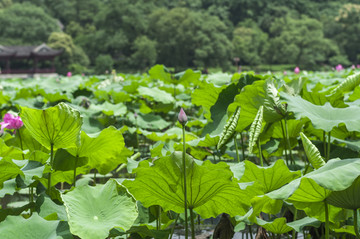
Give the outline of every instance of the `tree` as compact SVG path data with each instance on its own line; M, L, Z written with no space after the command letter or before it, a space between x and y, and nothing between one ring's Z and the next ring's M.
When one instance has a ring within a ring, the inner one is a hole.
M334 34L334 38L342 50L345 52L351 62L356 63L360 63L360 4L345 4L339 11L339 13L335 20L339 24L338 31Z
M70 66L76 64L77 66L72 68L80 69L78 66L83 66L84 70L89 64L89 60L87 56L84 52L81 47L75 45L72 40L71 36L61 32L55 32L50 35L48 41L48 45L55 49L63 49L63 54L58 57L56 61L56 65L57 69L60 73L64 74L68 71ZM81 72L76 72L79 73Z
M294 63L297 65L309 68L315 69L318 64L325 63L329 63L329 59L339 55L340 51L334 42L329 39L326 39L323 34L323 26L318 20L310 18L306 16L302 16L298 19L291 18L289 15L281 18L277 18L271 26L270 34L274 37L270 39L270 46L266 54L267 60L271 63L276 63L285 64Z
M97 74L104 74L107 72L111 72L112 68L113 70L113 65L114 63L112 57L109 55L100 55L96 58L95 63L95 70Z
M263 62L262 55L267 51L268 45L268 35L261 30L254 22L250 21L241 23L234 31L233 34L233 39L232 41L234 50L232 56L240 58L240 64L251 65L258 65Z
M31 4L31 3L26 2L24 3L16 3L7 8L3 9L0 15L0 25L3 27L0 27L0 44L7 45L35 45L40 44L47 41L50 34L55 31L60 31L59 26L56 20L49 15L41 8Z
M145 69L145 68L153 66L156 62L157 57L156 46L156 42L152 40L151 40L146 36L141 36L137 38L136 39L133 46L134 52L131 56L131 63L133 68L138 69Z
M158 62L164 65L182 68L191 67L201 67L205 68L213 66L220 66L224 68L228 67L230 63L232 45L225 33L227 29L224 23L218 17L212 16L207 13L199 12L193 12L185 8L175 8L169 11L165 9L161 9L153 13L150 17L150 27L151 37L161 44L157 44L158 54Z

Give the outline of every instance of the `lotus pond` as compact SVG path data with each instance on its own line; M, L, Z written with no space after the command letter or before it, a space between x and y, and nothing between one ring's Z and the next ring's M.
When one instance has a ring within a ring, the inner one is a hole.
M353 70L344 70L337 72L301 72L297 74L256 74L252 72L230 74L220 73L207 75L191 70L172 74L163 65L155 65L148 74L136 75L115 74L93 77L78 76L43 79L9 79L0 81L1 136L0 141L0 238L76 238L93 239L112 238L174 238L174 231L195 239L196 233L212 220L220 222L212 227L213 238L231 238L237 232L249 238L303 238L359 238L360 178L360 73Z

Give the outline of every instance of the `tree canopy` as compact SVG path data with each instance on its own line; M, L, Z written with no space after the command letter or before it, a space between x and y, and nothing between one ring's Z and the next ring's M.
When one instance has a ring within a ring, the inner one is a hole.
M116 69L130 69L143 71L154 64L161 64L178 69L191 68L205 69L209 67L220 67L226 69L235 64L233 58L239 58L241 65L255 66L261 64L291 64L310 69L316 69L320 65L333 66L339 64L347 66L360 63L360 5L354 0L276 0L272 1L260 0L191 0L172 1L160 0L156 1L140 0L64 0L60 1L42 0L27 1L23 0L0 0L0 40L0 45L34 45L46 42L53 46L65 49L66 54L61 60L64 72L72 68L83 70L92 69L96 72L112 67ZM101 59L106 62L100 63Z

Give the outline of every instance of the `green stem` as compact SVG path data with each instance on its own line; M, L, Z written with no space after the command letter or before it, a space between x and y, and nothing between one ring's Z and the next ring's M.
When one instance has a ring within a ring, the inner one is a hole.
M243 134L241 132L240 134L241 140L242 154L243 160L245 160L245 147L243 138Z
M21 129L18 129L18 133L19 137L20 145L22 152L22 158L24 161L25 157L24 159L23 149L24 151L23 146L21 134Z
M181 214L177 214L177 216L174 223L174 226L172 227L169 239L172 239L173 234L176 226L176 224L180 215Z
M293 220L294 221L298 220L297 219L297 209L295 208ZM296 232L295 228L292 232L292 239L297 238Z
M324 202L325 210L325 239L329 239L329 210L327 202Z
M54 155L53 148L53 144L52 142L50 146L51 146L50 150L51 148L50 155L50 171L48 177L48 190L50 193L51 182L51 178L53 167L52 169L53 165L53 155L54 157L53 153Z
M193 211L192 207L190 207L190 211L191 225L191 234L192 232L191 236L192 234L191 238L194 239L195 239L195 229L194 224L195 226L194 220Z
M286 136L287 146L289 150L290 159L293 165L294 163L295 165L295 162L293 158L291 146L290 141L288 130L287 120L286 118L284 119L285 123L285 132Z
M356 238L360 238L358 223L357 209L355 209L353 210L354 214L354 226L356 237Z
M287 148L287 143L284 144L285 149L284 147L285 154L285 158L287 166L289 165L288 161ZM286 139L286 137L284 128L282 120L280 121L282 133L283 134L284 142Z
M156 228L157 226L157 230L161 230L161 206L158 206L158 214L157 221L157 225Z
M327 132L323 131L323 141L324 155L325 160L327 157L326 142L326 133Z
M78 155L76 155L75 163L74 170L73 185L75 188L76 178L76 172L78 160Z
M98 184L96 182L97 178L96 180L97 169L95 169L94 172L94 176L93 181L94 179L94 185Z
M263 168L263 160L261 147L260 143L260 139L258 139L258 147L260 160L260 164Z
M249 226L250 235L250 238L253 239L252 229L251 225L247 225Z
M329 160L330 156L330 146L331 132L328 132L328 138L327 147L326 162Z
M187 213L187 208L188 210L187 203L187 186L186 181L187 183L186 176L186 161L185 157L186 153L185 136L185 125L182 126L183 136L183 150L182 154L183 162L183 168L184 186L184 200L185 218L185 238L188 238L188 223L187 218L188 220Z
M237 135L235 132L234 139L234 143L236 151L237 161L240 162L239 154L238 150L237 139Z

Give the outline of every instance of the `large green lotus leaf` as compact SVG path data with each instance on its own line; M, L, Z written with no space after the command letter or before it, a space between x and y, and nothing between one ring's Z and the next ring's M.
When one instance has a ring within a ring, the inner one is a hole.
M220 93L226 86L218 87L213 84L204 82L200 85L200 87L196 89L195 90L191 95L191 102L195 105L200 106L205 110L204 115L206 119L211 120L211 114L210 110L211 108L216 102L218 98Z
M6 239L22 238L33 239L59 238L63 238L57 235L57 228L59 224L59 221L48 221L44 219L34 212L31 218L25 219L21 216L8 216L4 222L0 223L0 232L1 238Z
M171 75L169 71L164 65L159 65L159 64L154 66L149 70L149 74L151 78L160 80L166 82L170 83L174 83L175 81L175 79L172 79Z
M202 165L198 165L191 156L186 155L187 185L187 193L188 207L191 207L204 218L215 217L221 213L227 213L232 216L245 214L248 208L247 194L239 188L238 184L231 180L233 174L229 169L228 165L222 162L213 165L210 161L205 161ZM142 161L136 171L137 175L135 181L124 181L124 184L135 197L142 202L144 206L149 207L152 205L159 205L166 211L171 210L181 214L184 210L184 192L182 171L183 169L182 152L174 152L171 156L163 157L155 161L154 165L150 166L148 162Z
M287 225L286 222L286 218L282 217L280 218L276 218L274 221L270 222L257 218L256 224L257 224L269 231L274 233L277 234L281 234L286 233L292 230L293 230L293 228Z
M33 109L25 107L21 107L21 111L20 116L29 132L36 140L44 146L49 149L52 145L56 148L63 148L72 147L77 145L79 141L80 131L82 123L82 119L79 112L73 109L64 103L60 103L53 107L43 110Z
M84 186L78 187L66 194L61 195L65 205L71 233L78 236L83 239L91 239L106 238L112 228L119 228L125 231L130 229L138 215L138 213L135 199L129 193L126 188L116 182L115 180L111 179L104 185L98 185L94 187L88 186Z
M74 156L64 149L58 149L54 157L53 165L53 169L63 171L74 170L75 167L80 167L86 165L88 162L88 158L86 157L78 157Z
M196 84L199 80L201 76L201 72L199 71L195 71L195 72L191 69L187 69L186 71L180 72L174 75L174 76L178 81L180 83L186 87L190 85L191 84Z
M233 103L235 97L239 94L240 90L250 82L253 82L256 78L250 74L247 78L247 75L243 75L238 81L226 86L219 94L217 99L214 105L210 109L212 122L206 125L203 130L202 135L203 137L208 133L213 135L220 134L223 130L226 123L227 117L228 106ZM236 112L234 111L230 112L231 113ZM241 112L240 114L240 120L241 118Z
M124 139L122 135L121 131L112 126L111 126L96 134L87 135L83 130L81 133L81 142L79 147L75 148L69 148L68 151L70 153L74 156L83 157L87 157L89 161L88 160L88 165L92 168L96 168L100 174L104 174L108 173L122 163L127 163L121 155L122 152L125 147Z
M330 96L329 94L329 90L324 90L324 86L320 83L318 83L310 92L305 86L304 88L302 96L303 99L308 101L316 105L323 105L327 102L328 102L334 107L339 108L343 108L348 106L344 103L344 102L342 94L338 93Z
M6 141L7 144L13 146L19 147L20 149L22 142L22 147L25 151L27 149L31 152L39 150L48 152L41 144L32 137L28 130L24 127L21 128L16 131L19 131L21 133L16 133L14 138L11 139ZM21 137L21 144L20 142L20 136Z
M355 210L360 208L360 177L358 177L352 184L352 185L344 190L338 191L333 191L330 195L326 200L329 204L334 205L334 206L348 209Z
M323 166L315 171L310 173L305 176L312 179L316 182L316 183L325 188L332 191L340 191L350 187L355 180L360 174L360 158L353 158L351 159L342 159L344 160L334 159L330 160Z
M306 117L311 120L312 123L315 128L325 130L323 131L329 132L335 127L341 124L345 124L349 131L360 131L360 107L352 106L345 108L335 108L331 106L327 101L324 106L315 105L303 99L299 96L291 96L287 94L281 92L280 94L286 101L288 105L288 110L294 112L296 118L298 119Z
M192 146L207 147L216 146L218 143L220 136L218 135L210 135L208 134L204 137L200 138L192 140L193 141L185 142L189 145Z
M164 141L164 142L172 139L181 140L182 136L182 129L178 127L174 127L169 129L164 132L153 132L142 129L139 129L139 132L149 139L153 141ZM190 132L186 132L185 136L186 142L187 142L194 140L199 138L194 134Z
M264 104L265 92L263 87L265 82L264 80L258 80L260 81L255 81L252 85L248 85L243 88L240 94L236 96L233 104L231 105L232 107L239 106L241 107L240 117L238 122L237 129L238 132L242 132L243 130L251 125L257 113L260 106Z
M17 147L11 146L10 147L6 145L5 141L1 138L0 139L0 157L7 158L15 159L19 160L23 159L22 156L23 153L22 153L21 149Z
M145 129L162 130L168 127L171 123L164 120L161 116L153 114L149 113L151 114L138 114L138 117L131 122L136 122L137 126L141 128Z
M91 104L90 106L90 110L101 112L102 112L106 115L111 116L122 116L126 114L127 110L127 108L123 103L113 104L106 101L104 103L100 104Z
M126 102L131 101L131 96L125 92L123 91L116 91L112 90L110 93L112 101L116 104Z
M301 232L305 226L310 226L314 227L319 228L322 222L314 218L309 217L305 217L303 218L286 224L298 232Z
M16 192L17 188L16 179L14 178L3 182L2 188L0 190L0 198L2 198L6 195L12 195Z
M282 204L282 200L277 200L263 195L270 192L280 188L284 185L301 176L299 171L293 172L290 171L283 160L277 160L274 164L268 167L261 167L249 161L245 161L245 171L243 175L240 179L240 182L253 182L252 186L246 188L246 191L252 191L255 195L253 196L261 196L257 197L250 198L251 204L253 208L253 212L251 216L254 221L254 216L261 214L259 212L264 212L268 213L275 214L281 209Z
M268 167L261 167L249 161L245 161L245 171L243 176L241 177L240 182L254 182L254 186L258 187L264 194L275 190L280 188L284 185L288 183L301 176L300 170L294 172L290 171L283 160L277 160L274 164Z
M36 203L36 210L39 215L44 218L50 217L56 213L56 219L58 220L67 221L67 217L64 205L59 205L53 202L48 196L44 196L44 194L42 194L37 198Z
M0 184L7 180L15 177L19 174L22 174L22 172L18 166L10 160L6 160L3 158L1 159L0 157Z
M175 100L173 96L165 91L158 89L160 88L154 87L150 87L152 88L140 86L138 89L139 95L143 96L150 99L151 100L165 104L170 104L175 102Z
M25 166L21 168L21 171L24 173L17 179L19 180L21 179L23 186L27 186L34 182L36 180L36 176L37 178L41 178L42 177L45 166L40 163L41 162L33 161L28 161L28 162Z

